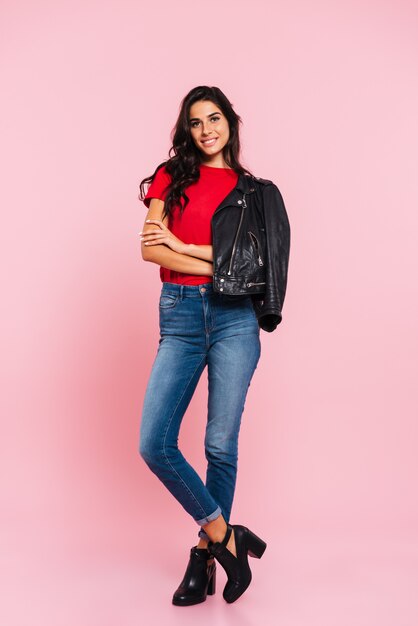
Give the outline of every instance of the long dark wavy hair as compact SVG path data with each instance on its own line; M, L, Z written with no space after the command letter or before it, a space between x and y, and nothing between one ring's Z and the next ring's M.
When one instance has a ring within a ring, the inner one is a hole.
M170 135L172 146L168 153L169 159L159 164L153 174L140 182L140 189L139 200L143 201L146 195L145 186L153 181L159 169L165 165L166 170L172 179L166 190L167 192L162 219L167 215L171 216L174 208L179 205L181 215L190 200L184 190L191 184L197 182L200 176L200 165L203 161L202 154L196 146L192 138L190 131L189 114L191 106L197 101L206 100L211 101L218 106L227 119L229 127L229 139L223 150L223 157L228 167L230 167L238 174L253 176L251 171L242 166L239 159L240 149L239 126L242 122L240 116L234 111L231 103L218 87L199 86L190 90L181 102L179 115L175 125ZM182 198L184 202L182 207Z

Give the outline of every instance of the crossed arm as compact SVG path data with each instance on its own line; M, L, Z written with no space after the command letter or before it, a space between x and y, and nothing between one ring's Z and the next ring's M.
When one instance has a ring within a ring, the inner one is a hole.
M140 233L141 237L141 253L144 260L152 262L171 270L189 274L213 276L213 252L212 245L205 245L187 244L178 239L168 228L168 215L162 220L164 201L152 198L143 229Z

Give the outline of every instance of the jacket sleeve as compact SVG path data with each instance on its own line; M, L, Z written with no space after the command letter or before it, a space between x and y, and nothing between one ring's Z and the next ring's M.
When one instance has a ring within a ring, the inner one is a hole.
M263 190L263 212L266 240L266 258L267 258L265 279L266 283L264 294L253 302L260 327L267 332L272 332L282 320L282 310L286 293L290 248L290 224L281 192L275 184L271 183L265 186Z

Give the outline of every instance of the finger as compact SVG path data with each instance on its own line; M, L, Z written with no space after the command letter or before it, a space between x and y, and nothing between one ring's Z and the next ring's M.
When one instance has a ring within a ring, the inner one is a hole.
M154 223L159 224L162 229L167 229L166 225L160 220L156 219L150 219L146 220L146 223Z
M156 231L145 233L144 234L140 236L140 241L147 241L155 237L162 236L167 236L160 230L158 231Z
M156 235L154 236L153 236L146 241L144 242L146 246L147 245L150 243L161 243L164 237L164 235L159 235L161 236Z
M152 239L158 237L164 237L168 236L164 233L160 231L157 231L153 233L144 233L141 237L141 239Z
M156 240L154 241L150 241L144 242L144 245L149 246L147 245L152 245L164 243L163 241Z

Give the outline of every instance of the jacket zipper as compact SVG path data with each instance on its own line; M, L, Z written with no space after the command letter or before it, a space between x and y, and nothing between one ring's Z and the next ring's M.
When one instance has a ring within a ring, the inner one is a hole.
M264 265L260 254L259 247L258 239L252 231L248 231L249 234L253 242L253 245L255 249L259 266L263 266Z
M250 283L246 283L247 287L249 287L257 285L263 285L267 283L264 282L248 282Z
M244 210L247 206L245 199L245 192L243 195L241 212L239 224L236 233L234 240L229 266L227 274L231 276L231 270L234 257L236 248L236 245L243 218Z

